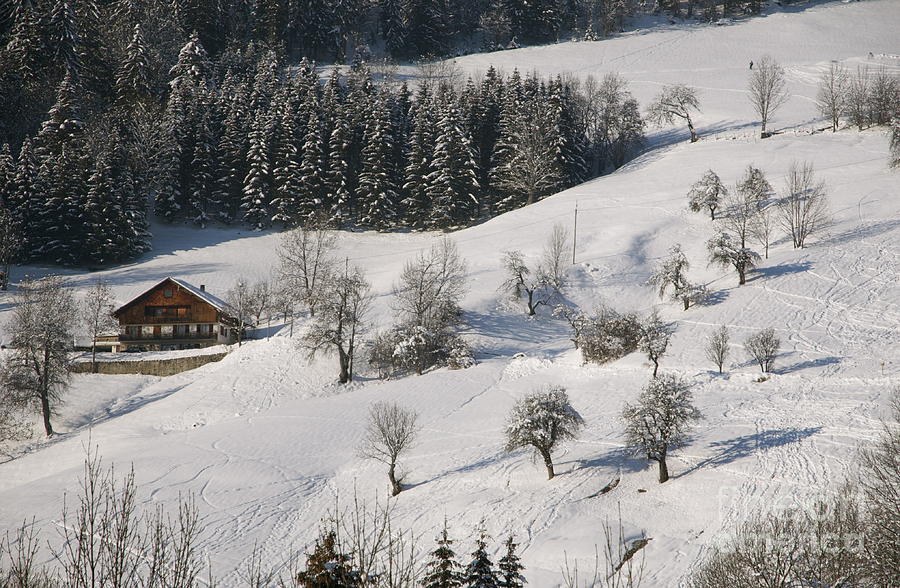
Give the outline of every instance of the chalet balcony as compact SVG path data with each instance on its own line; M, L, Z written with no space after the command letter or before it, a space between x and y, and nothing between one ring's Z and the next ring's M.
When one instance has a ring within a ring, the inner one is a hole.
M184 314L179 316L146 316L144 324L149 325L156 325L178 323L190 323L194 322L193 314Z
M118 341L124 343L135 343L153 341L188 340L213 340L218 337L218 333L177 333L173 332L169 333L137 333L119 334Z

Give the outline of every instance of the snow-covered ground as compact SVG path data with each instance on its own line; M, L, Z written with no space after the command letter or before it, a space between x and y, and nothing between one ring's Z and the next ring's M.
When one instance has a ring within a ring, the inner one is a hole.
M753 509L799 503L850 476L857 444L875 438L890 390L900 382L900 174L886 170L887 140L883 131L820 133L813 102L817 74L833 59L900 69L900 4L891 0L818 4L726 26L667 26L596 43L573 43L466 57L459 64L472 71L494 64L548 73L620 71L644 104L663 83L682 82L702 87L701 143L686 144L681 129L654 134L654 148L619 171L451 236L470 265L464 333L478 350L477 367L382 382L367 378L344 388L335 385L335 359L308 360L284 328L245 345L222 360L172 377L78 375L58 419L59 437L31 442L19 458L0 464L0 528L11 528L33 514L52 539L64 491L74 491L89 433L107 463L134 464L142 503L173 506L184 493L195 494L204 527L201 544L225 585L238 585L238 570L258 542L268 564L279 564L288 549L311 545L320 517L339 495L385 496L387 481L381 466L356 457L369 403L393 399L420 412L421 440L403 464L411 487L395 499L398 521L430 539L447 516L460 553L470 551L472 530L482 518L497 543L511 532L521 541L530 586L557 586L564 555L591 562L603 522L621 513L627 536L647 535L645 586L670 586L689 571L699 556ZM499 294L501 251L514 248L536 257L555 222L570 225L578 202L578 239L567 297L588 310L601 300L621 310L647 311L655 305L678 328L661 367L694 380L696 403L704 415L693 443L670 459L671 481L659 486L654 468L623 451L619 415L623 402L633 400L651 372L638 353L604 366L582 366L564 323L543 315L531 320ZM780 237L760 270L740 289L734 274L706 266L704 244L713 231L708 217L686 211L686 191L710 167L732 185L750 162L763 169L778 191L792 160L809 160L827 184L835 224L801 251ZM238 279L264 278L274 265L278 234L157 226L153 251L137 262L100 272L124 302L169 274L221 295ZM563 384L587 423L583 436L556 455L558 477L551 482L527 455L503 453L503 419L516 398L545 383ZM365 268L376 297L372 322L383 327L390 319L390 288L405 260L434 241L434 234L351 233L340 236L341 254ZM767 52L788 67L793 97L773 120L782 133L761 142L745 92L748 62ZM655 261L680 242L692 263L690 274L717 294L713 304L688 310L658 300L644 283ZM774 377L761 383L739 344L746 334L771 325L784 341ZM728 375L716 376L704 356L702 342L718 324L730 325L733 343ZM586 499L619 473L621 485L605 496ZM96 273L66 272L79 289L88 286ZM51 268L16 268L13 275L48 273ZM9 316L9 297L0 299L0 324Z

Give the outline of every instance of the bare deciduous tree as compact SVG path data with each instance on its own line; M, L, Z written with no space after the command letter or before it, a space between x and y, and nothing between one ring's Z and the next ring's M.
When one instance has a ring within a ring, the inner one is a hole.
M751 359L755 361L759 365L762 372L766 373L770 372L773 366L779 350L781 341L777 338L774 328L766 328L748 337L744 343L744 347Z
M772 513L751 515L750 519L741 525L724 545L716 546L691 576L688 585L692 588L719 588L725 586L765 586L769 588L791 588L799 586L869 586L892 585L866 581L862 544L863 515L858 502L848 489L844 487L835 497L817 501L804 508L792 508ZM892 575L896 579L896 567Z
M250 287L249 294L249 305L247 310L253 317L257 326L261 324L263 318L272 310L273 304L273 293L269 280L259 280Z
M785 103L789 97L786 86L786 75L782 66L775 62L770 56L766 55L757 61L755 68L751 71L749 85L750 99L761 121L761 138L766 138L768 135L766 131L767 125L773 113Z
M770 204L758 210L751 220L750 227L750 232L753 237L764 249L765 258L768 259L768 252L775 229L775 218L773 212L773 208Z
M801 163L793 162L789 170L786 182L786 194L778 204L778 219L784 230L790 234L795 248L803 248L808 237L819 232L829 224L831 219L828 209L827 194L824 181L815 180L812 164L808 162Z
M869 123L868 105L871 93L869 72L867 66L858 67L855 75L851 76L848 84L846 104L845 112L851 125L855 125L859 130L863 130Z
M5 291L8 287L10 272L10 266L15 259L21 246L22 240L22 234L18 223L13 215L0 205L0 291Z
M566 283L568 263L565 261L570 250L569 231L560 223L555 223L544 247L542 258L542 266L552 286L558 291L562 291Z
M648 108L647 120L658 125L665 123L672 124L676 118L684 121L687 125L691 136L690 141L695 143L698 139L690 114L692 110L699 112L700 108L696 89L682 84L664 86Z
M328 273L334 262L332 258L337 239L333 231L322 228L307 229L299 228L283 234L278 252L280 263L278 273L279 284L278 289L289 293L297 303L304 305L313 317L325 291L323 285L328 279Z
M849 78L846 68L836 62L831 62L828 69L822 75L819 85L816 101L819 111L831 124L834 133L838 130L841 118L844 114L846 109Z
M226 294L226 303L231 314L233 315L234 323L230 326L237 331L237 336L238 346L241 347L253 304L253 295L251 286L244 280L239 279L231 289Z
M672 334L672 330L671 326L663 321L655 308L640 324L640 338L638 342L638 348L646 355L653 365L653 378L657 376L660 359L666 353Z
M76 314L75 301L64 280L59 277L52 276L36 280L27 280L21 286L17 297L11 325L11 352L7 354L4 367L0 374L0 387L14 394L30 405L35 405L42 416L46 436L53 436L51 417L57 404L68 387L70 358L69 353L72 349Z
M890 143L890 151L889 166L893 168L900 167L900 117L898 117L892 125Z
M409 451L415 442L419 429L417 422L419 416L414 411L404 408L395 403L377 402L370 407L365 437L358 451L361 457L378 460L388 466L388 476L392 490L392 496L398 495L402 490L402 476L397 475L397 464L401 455Z
M507 292L517 300L524 295L526 299L528 316L533 316L539 306L548 304L556 293L552 285L551 279L541 265L534 272L526 265L523 254L519 251L509 251L504 254L503 261L507 276L500 289Z
M707 170L701 179L694 184L688 194L689 202L689 209L694 212L699 212L705 209L709 210L711 216L711 220L715 220L715 212L722 204L723 198L728 195L728 191L717 174L712 170Z
M118 331L119 325L118 321L113 315L114 306L112 292L108 285L102 278L98 277L91 289L83 296L81 306L81 321L86 329L91 340L92 361L91 366L92 373L97 373L96 356L97 337L106 333L114 333Z
M402 322L431 329L441 329L455 321L459 313L459 301L465 293L466 289L465 281L466 263L460 256L454 242L444 237L440 242L432 246L427 253L421 253L414 259L406 263L400 277L399 283L394 286L395 304L395 311Z
M347 268L343 274L333 275L322 285L323 295L315 319L303 339L303 343L313 354L324 348L332 348L337 352L339 361L339 383L351 382L353 375L353 361L357 340L365 324L365 317L371 302L369 295L370 286L359 268Z
M560 386L551 386L533 392L520 399L513 407L508 417L505 432L507 452L525 448L532 448L536 455L541 457L546 468L549 480L555 476L552 455L553 450L562 442L576 438L584 424L582 417L570 404L565 389Z
M773 189L762 170L750 164L745 171L744 175L737 186L737 191L743 200L756 205L759 208L765 206Z
M723 367L726 361L730 351L729 342L729 334L726 326L722 325L707 339L706 353L706 357L716 365L720 374L723 373Z
M190 588L199 584L202 563L196 546L200 531L198 510L190 499L180 501L177 513L172 518L160 509L149 512L140 512L133 470L117 482L113 468L104 468L95 449L89 447L82 476L78 482L75 504L71 508L64 498L59 534L59 543L47 541L56 564L54 570L40 564L37 559L38 535L33 522L24 524L18 531L16 545L8 537L0 543L0 582L4 585L43 588L90 588L104 586L119 588L146 588L164 586L175 588ZM11 584L4 583L3 556L4 550L13 562L7 574L13 580Z
M865 527L865 540L867 576L877 585L888 585L895 582L900 565L900 552L897 548L897 541L900 530L900 387L894 389L890 405L891 413L889 420L883 423L882 433L873 445L862 450L860 454L860 486L865 497L868 514L868 521Z
M700 418L700 412L692 405L692 396L689 383L671 374L664 374L651 379L642 392L636 405L626 403L621 414L626 424L625 436L626 443L638 453L645 454L649 460L657 461L659 465L659 482L664 484L669 478L666 459L669 451L687 443L691 422Z
M568 556L564 553L564 563L562 567L563 585L567 588L638 588L642 582L644 570L644 561L643 554L638 562L633 556L648 543L649 539L643 536L634 540L629 540L622 525L620 512L618 523L615 532L609 520L601 522L604 538L602 549L595 545L595 553L593 565L589 567L580 567L577 559L573 560L570 567Z

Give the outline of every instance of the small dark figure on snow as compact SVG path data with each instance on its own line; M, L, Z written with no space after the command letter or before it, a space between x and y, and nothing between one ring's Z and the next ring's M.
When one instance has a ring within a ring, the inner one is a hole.
M749 69L752 70L753 68L753 61L751 60L749 64Z

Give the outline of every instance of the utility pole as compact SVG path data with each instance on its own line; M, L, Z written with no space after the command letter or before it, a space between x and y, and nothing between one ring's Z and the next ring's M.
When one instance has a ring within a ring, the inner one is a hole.
M572 260L572 264L575 265L575 255L577 239L577 228L578 206L577 199L575 205L574 218L573 239Z

